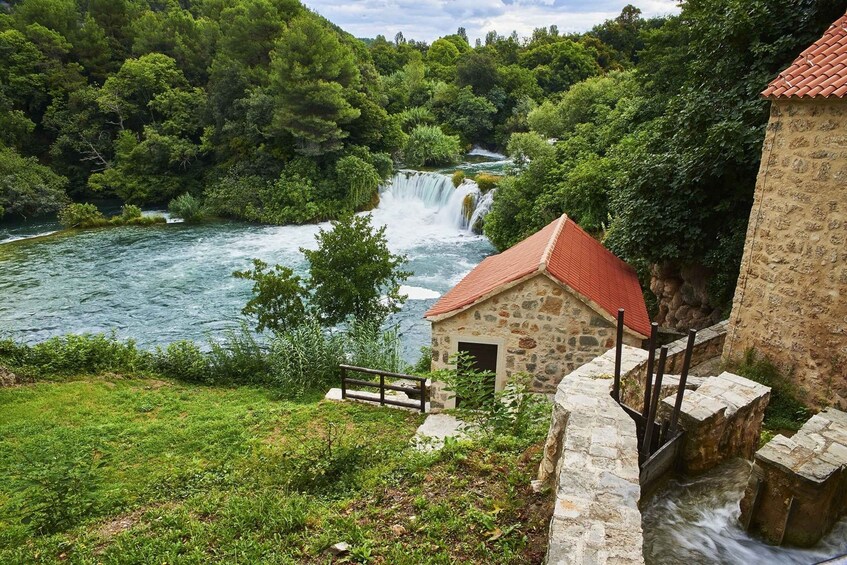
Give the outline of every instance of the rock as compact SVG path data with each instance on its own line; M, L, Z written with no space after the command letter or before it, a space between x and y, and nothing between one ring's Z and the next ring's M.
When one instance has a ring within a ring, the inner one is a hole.
M392 532L393 532L395 536L400 536L406 534L407 532L406 528L402 525L398 524L395 524L391 526Z
M18 380L15 374L10 371L4 367L0 366L0 387L8 387L17 384Z
M335 556L342 556L348 554L350 550L349 544L345 542L340 542L333 545L329 548L330 553L331 553Z

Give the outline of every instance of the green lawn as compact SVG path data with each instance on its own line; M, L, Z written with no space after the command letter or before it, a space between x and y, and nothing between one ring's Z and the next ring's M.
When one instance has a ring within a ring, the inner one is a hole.
M353 548L347 562L402 563L530 563L542 560L549 508L527 487L538 462L538 447L523 451L517 442L504 440L501 445L455 444L436 454L423 455L408 449L408 441L423 416L396 410L308 398L298 402L279 399L273 389L205 387L147 378L104 376L0 389L0 559L2 563L61 562L84 563L331 563L328 546L344 540Z

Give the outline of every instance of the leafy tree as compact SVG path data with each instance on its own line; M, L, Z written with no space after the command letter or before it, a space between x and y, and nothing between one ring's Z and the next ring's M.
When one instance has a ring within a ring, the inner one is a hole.
M268 264L258 259L253 259L253 270L237 271L233 274L236 278L253 281L253 296L242 310L243 315L257 318L257 331L268 329L277 332L293 329L301 325L307 317L307 292L300 277L294 274L292 269L279 265L269 268Z
M361 216L347 216L333 223L330 231L321 229L316 237L318 248L314 250L302 250L309 264L310 274L309 286L313 292L312 301L324 321L329 324L337 324L350 317L360 320L371 320L382 321L388 314L398 311L405 299L400 293L400 286L412 273L400 269L407 259L403 256L392 254L388 248L384 226L374 230L369 215Z
M39 164L36 159L23 157L13 149L0 146L0 218L7 216L29 217L40 216L56 212L68 201L65 193L66 179L57 175L48 168Z
M445 134L438 126L418 125L410 134L404 153L405 164L409 166L440 165L445 165L454 163L458 161L461 149L460 142L458 137Z
M498 110L488 99L474 94L470 87L460 88L450 85L441 85L434 93L431 105L434 112L448 134L457 134L466 143L478 143L485 142L490 136L494 126L493 119Z
M288 30L277 43L273 54L271 79L272 92L279 102L273 121L278 128L294 137L298 151L306 155L318 155L338 150L350 132L343 127L358 117L362 112L351 105L348 99L350 90L354 89L360 84L360 76L350 49L342 43L335 34L329 33L314 17L300 16L291 21Z

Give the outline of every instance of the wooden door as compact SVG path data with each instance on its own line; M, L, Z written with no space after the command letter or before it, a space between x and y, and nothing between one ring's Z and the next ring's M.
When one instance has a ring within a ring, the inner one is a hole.
M498 346L493 344L487 344L463 342L458 342L458 351L466 353L472 357L471 366L459 368L459 383L456 391L456 405L468 408L478 407L482 403L493 400L495 391L497 366ZM470 376L469 371L473 371L476 375ZM479 375L483 371L486 375Z

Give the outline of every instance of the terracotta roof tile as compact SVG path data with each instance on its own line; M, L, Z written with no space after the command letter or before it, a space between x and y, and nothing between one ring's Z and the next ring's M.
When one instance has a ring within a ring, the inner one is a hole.
M438 301L424 316L431 318L451 314L497 293L498 289L535 273L545 273L573 290L595 308L615 318L618 308L625 308L625 326L644 337L650 334L650 322L639 281L634 269L614 255L567 217L563 216L535 234L500 254L487 258Z
M821 38L800 54L791 65L777 76L761 94L768 98L807 98L835 96L843 97L847 91L844 87L847 86L847 13L830 26Z

